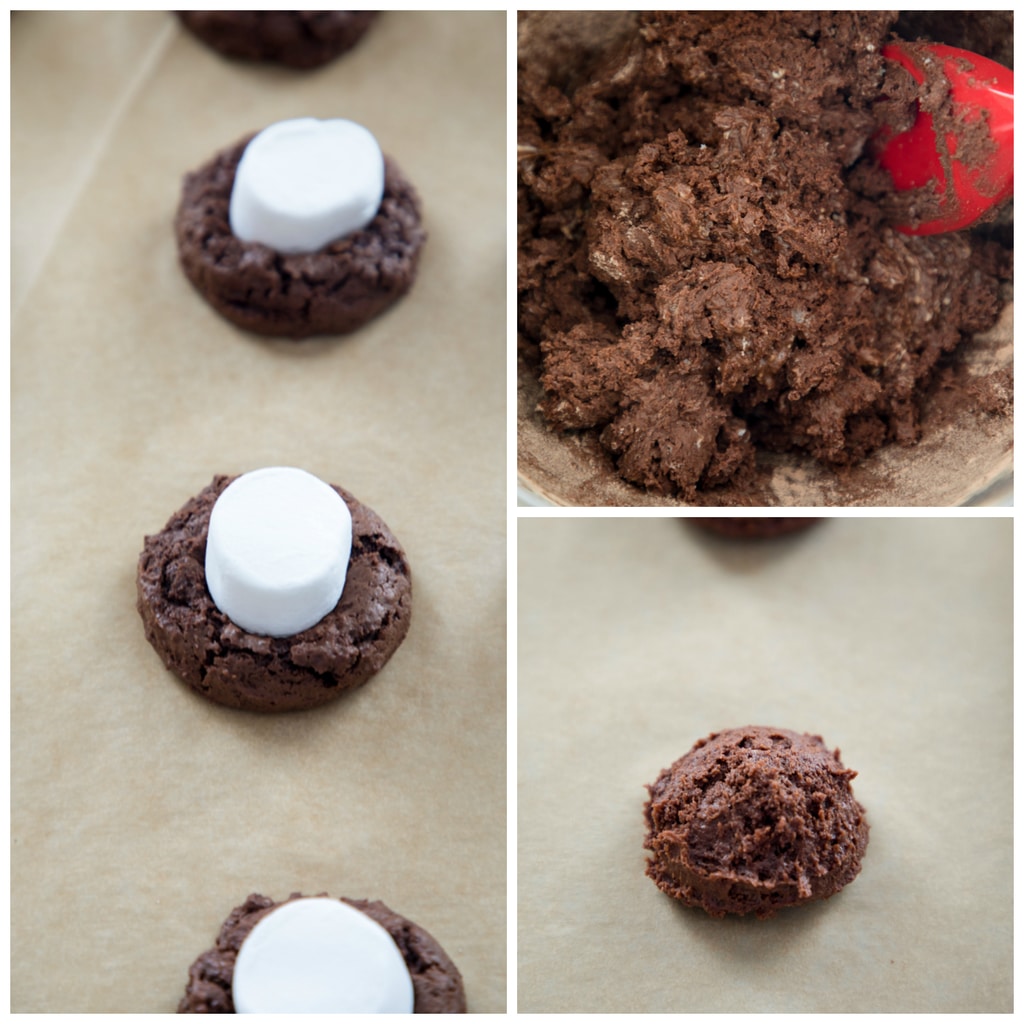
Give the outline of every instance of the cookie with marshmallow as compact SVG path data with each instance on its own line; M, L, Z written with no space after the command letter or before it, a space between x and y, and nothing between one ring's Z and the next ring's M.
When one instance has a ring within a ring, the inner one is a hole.
M296 467L267 467L235 477L220 476L173 515L161 532L146 537L137 567L137 603L147 638L166 666L199 694L228 707L265 712L300 710L323 704L365 683L387 663L408 632L411 608L411 576L403 548L382 519L348 492Z
M380 314L408 292L414 282L424 235L417 193L365 126L344 118L320 119L304 117L278 122L220 152L185 179L175 222L180 264L192 285L220 315L247 331L299 339L314 335L350 333Z
M466 998L460 972L440 944L426 930L378 901L295 895L280 903L254 893L225 920L214 946L192 964L186 989L177 1011L185 1013L466 1013Z

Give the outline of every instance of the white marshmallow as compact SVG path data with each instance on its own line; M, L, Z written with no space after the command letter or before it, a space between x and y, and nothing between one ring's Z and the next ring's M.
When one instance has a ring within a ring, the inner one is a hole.
M384 159L376 139L365 127L344 119L323 120L302 118L279 122L266 128L249 142L238 165L230 201L229 216L232 233L243 241L260 242L282 253L311 253L368 225L379 209L384 191Z
M232 993L236 1013L412 1013L414 998L412 980L402 954L387 931L367 915L337 900L312 896L285 903L260 920L243 942L234 966Z
M334 608L343 592L352 543L352 520L347 504L330 486L303 470L274 466L244 474L232 482L217 499L211 512L205 560L206 583L213 601L236 625L251 633L279 637L295 635L315 624Z

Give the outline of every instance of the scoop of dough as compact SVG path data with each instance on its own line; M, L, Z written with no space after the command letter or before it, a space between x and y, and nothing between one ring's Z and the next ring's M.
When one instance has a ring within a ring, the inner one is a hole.
M664 892L688 905L700 907L713 916L754 913L760 918L772 917L779 908L831 897L858 875L868 840L868 826L849 784L856 773L844 767L837 751L830 753L819 736L750 725L710 735L662 773L651 787L645 814L649 830L644 846L651 853L646 872Z

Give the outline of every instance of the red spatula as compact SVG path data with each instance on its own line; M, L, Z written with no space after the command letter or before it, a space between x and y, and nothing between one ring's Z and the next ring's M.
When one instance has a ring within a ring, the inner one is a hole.
M1013 193L1013 71L975 53L940 44L888 45L882 50L883 56L902 65L920 85L938 80L932 61L938 62L948 84L953 116L945 129L936 130L932 114L919 109L915 123L907 130L895 135L890 128L883 128L874 140L878 162L889 171L897 191L920 188L931 183L941 200L935 217L915 226L899 225L897 229L907 234L922 235L953 231L970 225ZM986 124L991 145L985 142L983 159L967 143L970 134L978 135L980 121Z

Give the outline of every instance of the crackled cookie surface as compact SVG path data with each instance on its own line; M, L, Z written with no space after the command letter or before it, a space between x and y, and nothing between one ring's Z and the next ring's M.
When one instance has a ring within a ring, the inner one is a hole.
M422 227L418 195L391 159L385 159L384 195L375 218L364 228L308 253L283 253L261 243L243 241L232 233L229 214L236 169L253 135L224 150L186 178L175 222L180 264L191 284L218 313L238 326L257 333L298 339L313 335L350 333L380 314L412 288L426 234Z
M148 639L165 664L199 694L230 707L260 711L300 710L323 704L365 683L384 666L405 637L410 623L412 593L410 572L403 549L381 517L338 486L333 488L349 507L352 523L352 545L344 588L337 605L316 624L291 636L268 636L250 632L233 622L215 603L208 588L204 566L210 518L216 500L235 477L219 476L176 512L161 532L147 537L137 565L137 604Z

